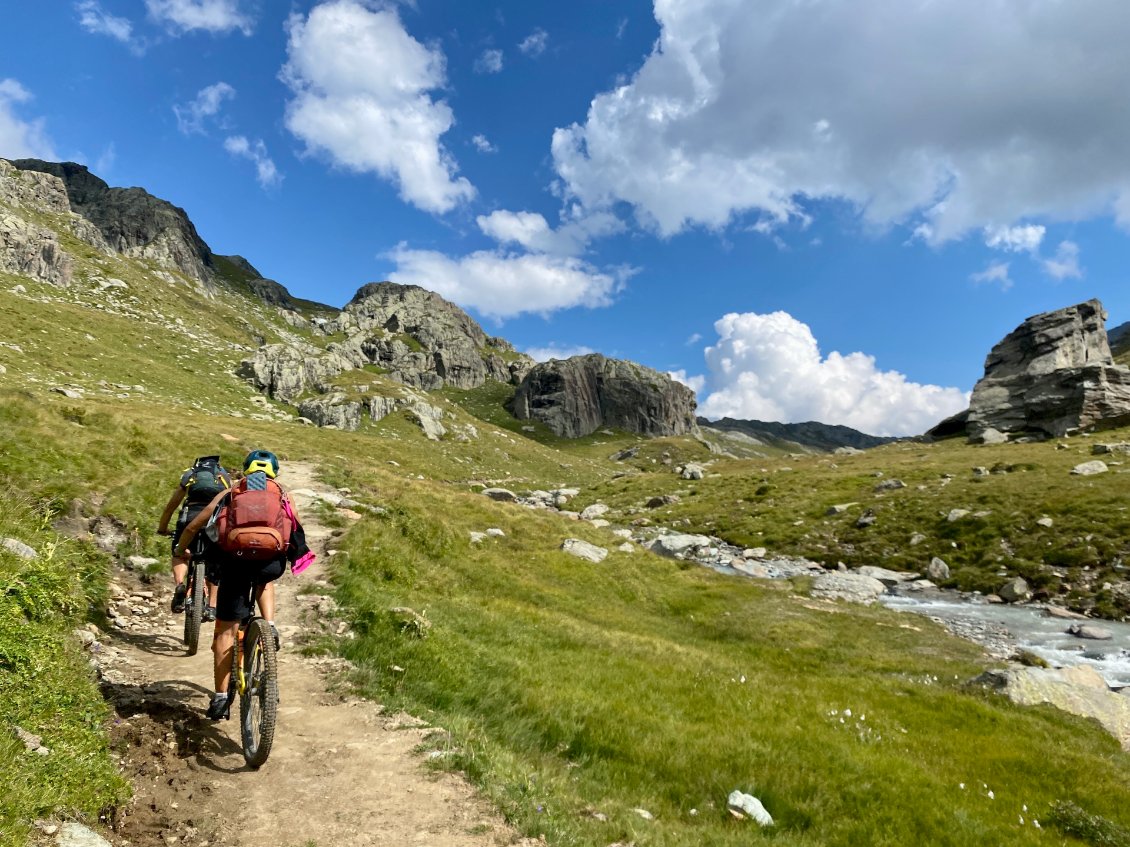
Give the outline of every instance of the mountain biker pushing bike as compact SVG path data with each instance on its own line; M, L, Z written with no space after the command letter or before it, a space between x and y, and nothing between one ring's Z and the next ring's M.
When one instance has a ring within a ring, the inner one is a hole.
M289 559L298 573L313 556L306 547L300 525L286 493L275 480L279 470L278 458L271 451L255 450L248 454L243 463L244 477L229 491L221 492L183 529L177 549L181 553L188 548L196 534L207 526L207 534L217 541L216 560L220 577L213 645L215 688L207 713L208 719L217 720L228 717L230 710L229 688L234 643L240 623L252 615L252 596L258 603L261 613L278 639L274 623L275 603L273 582L281 577Z
M219 494L230 489L232 484L231 476L221 465L219 456L205 456L196 459L192 466L184 471L162 514L157 532L161 535L172 534L171 548L173 552L171 564L174 581L174 592L170 608L175 613L182 613L185 608L189 554L178 555L176 551L180 537L186 525ZM215 620L216 586L214 570L210 565L206 572L208 595L203 614L203 620L210 621ZM168 525L177 506L181 506L174 531L169 534ZM190 549L187 544L183 546L185 551Z

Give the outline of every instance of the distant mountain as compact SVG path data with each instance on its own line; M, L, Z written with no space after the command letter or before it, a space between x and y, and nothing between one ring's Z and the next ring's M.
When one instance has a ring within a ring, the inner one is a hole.
M1108 340L1112 356L1116 363L1130 366L1130 322L1126 322L1107 330Z
M728 432L735 432L754 439L768 446L790 449L791 444L818 451L830 452L840 447L866 449L897 440L896 438L869 435L846 426L825 424L813 421L801 423L785 423L725 418L714 421L699 417L697 421L700 427Z

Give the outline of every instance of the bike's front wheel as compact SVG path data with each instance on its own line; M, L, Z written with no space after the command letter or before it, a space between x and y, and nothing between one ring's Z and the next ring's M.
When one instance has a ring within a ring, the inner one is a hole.
M189 591L185 607L184 634L184 641L187 647L187 652L189 656L195 655L198 649L200 632L204 608L204 562L194 559L190 565L189 580Z
M244 680L244 688L240 697L240 714L243 752L248 765L256 769L264 764L270 753L276 725L278 704L277 660L274 636L269 624L263 618L254 618L249 625L244 636L242 653Z

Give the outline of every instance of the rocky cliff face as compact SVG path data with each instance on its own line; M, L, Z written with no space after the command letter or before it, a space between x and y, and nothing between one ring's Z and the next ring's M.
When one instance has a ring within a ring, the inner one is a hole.
M514 398L513 413L520 419L540 420L559 436L573 438L586 435L606 426L650 436L682 435L694 431L696 400L692 390L659 372L628 361L608 359L598 353L562 360L554 360L536 365L521 382Z
M1113 363L1105 327L1106 313L1099 301L1091 300L1074 306L1030 317L995 346L986 359L984 376L975 386L967 412L937 426L930 434L939 436L964 431L973 442L990 442L1025 434L1061 436L1073 431L1113 427L1130 423L1130 369Z
M323 351L311 344L280 344L265 346L243 364L242 374L273 397L288 402L310 392L324 394L332 392L332 379L347 371L373 366L405 385L427 391L449 386L466 389L478 387L490 380L516 384L533 365L532 359L516 352L506 340L489 337L473 319L455 305L422 288L385 282L364 285L340 314L332 318L316 318L308 324L315 332L328 336L345 336L343 340L330 342Z
M67 203L65 208L91 223L100 236L102 244L125 256L150 259L201 282L211 281L213 269L211 252L183 210L138 188L112 188L82 165L74 163L52 163L33 159L13 160L10 164L18 170L55 177L61 184Z

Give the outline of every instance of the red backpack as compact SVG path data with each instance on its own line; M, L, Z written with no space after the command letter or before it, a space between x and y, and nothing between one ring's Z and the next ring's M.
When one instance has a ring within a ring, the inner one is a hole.
M285 508L286 496L281 487L272 480L267 480L265 491L248 489L246 479L240 481L232 488L227 504L221 509L217 519L219 545L226 553L252 560L269 560L286 554L293 524Z

